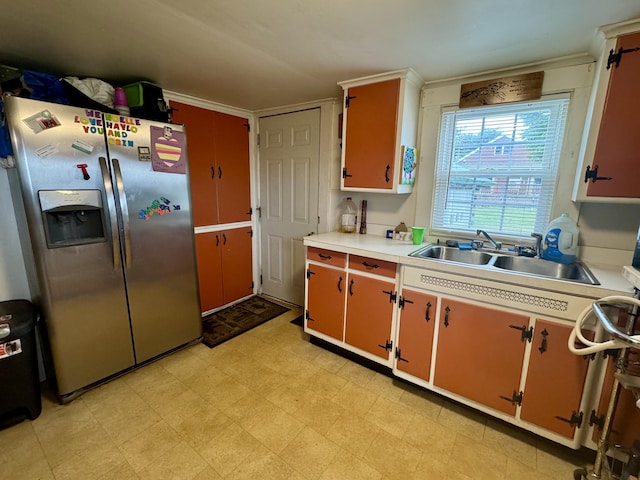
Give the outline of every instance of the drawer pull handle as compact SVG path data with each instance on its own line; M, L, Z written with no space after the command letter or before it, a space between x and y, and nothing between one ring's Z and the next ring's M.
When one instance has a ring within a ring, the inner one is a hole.
M364 266L369 269L375 269L379 268L379 265L377 264L371 264L365 261L362 262L363 266Z
M321 253L318 253L318 255L321 259L325 260L329 260L333 257L330 255L325 255Z

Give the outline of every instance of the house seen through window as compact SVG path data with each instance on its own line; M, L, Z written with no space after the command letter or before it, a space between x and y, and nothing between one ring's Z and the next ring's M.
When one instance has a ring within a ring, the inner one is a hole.
M509 237L529 236L532 232L542 232L550 219L569 101L568 94L541 101L464 109L453 108L443 110L436 163L434 200L431 224L432 232L474 233L479 229Z

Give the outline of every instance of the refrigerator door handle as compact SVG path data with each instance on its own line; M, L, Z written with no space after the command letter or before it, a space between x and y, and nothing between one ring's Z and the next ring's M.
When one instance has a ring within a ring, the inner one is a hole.
M124 185L119 162L115 157L112 161L114 170L116 185L123 224L124 240L124 246L125 268L131 268L132 263L130 225L128 209L124 189Z
M120 246L118 235L118 229L115 202L113 192L113 187L110 176L105 157L99 157L99 163L105 190L111 230L111 241L113 252L113 261L114 269L118 269L121 267Z

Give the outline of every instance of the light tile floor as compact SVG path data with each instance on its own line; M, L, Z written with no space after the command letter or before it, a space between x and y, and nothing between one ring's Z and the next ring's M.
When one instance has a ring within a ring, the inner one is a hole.
M185 349L89 392L64 407L45 395L41 417L0 431L0 464L3 478L32 480L36 479L77 480L145 479L208 480L219 479L316 480L403 479L472 479L571 480L574 467L583 465L585 455L556 445L438 396L382 375L310 343L301 328L290 323L301 311L296 308L212 350L201 344Z

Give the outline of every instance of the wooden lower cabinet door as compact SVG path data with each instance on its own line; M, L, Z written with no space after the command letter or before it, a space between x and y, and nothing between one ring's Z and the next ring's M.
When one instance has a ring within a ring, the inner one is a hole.
M515 415L526 342L521 339L522 329L528 329L529 317L505 311L474 305L464 302L442 297L441 304L434 382L436 386L510 415Z
M248 227L226 230L220 232L221 240L221 256L224 304L229 303L249 295L253 294L252 255L252 229Z
M392 348L391 343L391 328L394 304L395 283L350 273L348 278L345 336L345 342L353 346L386 360L389 359L389 353Z
M221 249L221 238L219 232L208 232L206 233L199 233L195 235L197 266L201 307L201 311L204 312L214 309L224 304L222 284L222 269L220 249Z
M306 324L307 328L327 335L341 341L343 340L346 281L346 271L335 269L309 263L307 271L308 281L307 286L308 290Z
M545 320L536 319L536 323L520 415L521 419L539 426L568 438L573 438L580 419L580 406L590 358L572 354L567 347L567 340L574 327Z
M404 290L400 299L400 312L398 342L396 348L396 368L402 371L429 382L434 331L437 299L434 295Z
M640 409L636 405L636 399L632 391L621 387L621 389L616 408L611 431L610 445L621 445L626 447L630 447L634 441L640 439ZM610 356L606 364L607 371L606 372L599 403L594 414L599 420L600 424L594 429L593 438L594 442L598 442L602 433L602 423L604 420L611 395L616 368ZM635 369L632 368L631 373L640 377L640 350L636 349L631 349L630 361L635 365ZM636 330L636 334L640 333Z

